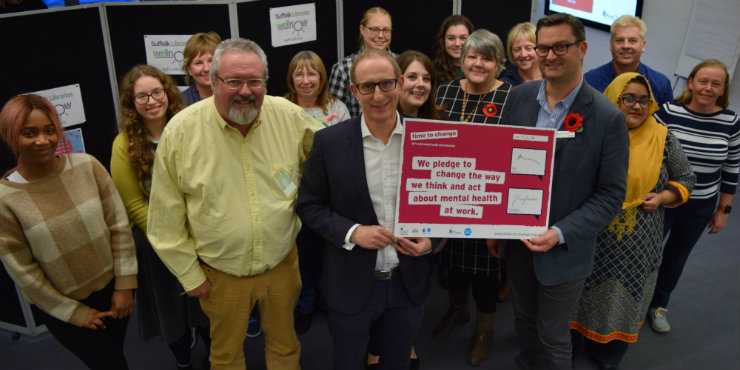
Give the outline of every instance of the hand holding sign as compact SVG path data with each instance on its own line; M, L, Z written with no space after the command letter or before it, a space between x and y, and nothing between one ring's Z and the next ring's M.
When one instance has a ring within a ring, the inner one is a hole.
M430 238L413 238L409 239L402 237L397 238L398 243L394 245L397 251L404 254L416 257L421 255L431 250L432 246Z
M370 225L372 226L361 225L356 228L350 237L350 241L366 249L379 249L391 244L395 244L397 239L391 231L378 225Z

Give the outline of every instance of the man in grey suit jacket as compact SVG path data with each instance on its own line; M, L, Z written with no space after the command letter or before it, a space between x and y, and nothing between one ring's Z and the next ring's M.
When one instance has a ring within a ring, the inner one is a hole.
M621 206L625 195L629 150L629 140L623 114L611 102L582 79L582 61L587 49L584 27L578 19L564 14L555 14L538 20L536 53L545 79L514 87L509 95L507 105L502 117L502 124L558 128L549 219L551 228L539 237L507 243L506 250L515 311L515 323L520 349L516 361L523 369L571 369L571 346L569 330L569 316L577 301L585 280L592 268L597 233L608 225Z

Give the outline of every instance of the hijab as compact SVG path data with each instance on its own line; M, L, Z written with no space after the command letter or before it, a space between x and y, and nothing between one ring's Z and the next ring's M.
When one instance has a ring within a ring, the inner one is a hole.
M648 84L647 89L651 102L648 108L648 115L643 123L639 127L628 130L630 139L628 176L627 174L627 193L621 209L627 209L638 206L643 203L642 197L653 189L657 183L662 165L664 149L667 132L667 128L657 122L653 115L659 108ZM647 78L637 73L629 72L618 75L605 90L603 94L618 106L620 97L632 79L636 77L641 77L647 82Z

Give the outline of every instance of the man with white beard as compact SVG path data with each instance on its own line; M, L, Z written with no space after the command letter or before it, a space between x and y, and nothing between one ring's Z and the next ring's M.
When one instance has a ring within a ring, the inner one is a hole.
M170 120L158 144L153 174L148 221L148 237L159 256L181 283L188 296L200 298L201 307L210 320L212 341L210 359L212 369L245 369L243 346L250 313L257 303L265 336L266 367L273 369L299 369L300 345L294 332L293 315L301 285L295 241L300 225L294 207L303 164L310 150L314 134L322 125L297 106L282 98L266 96L267 62L265 52L253 41L236 38L224 41L216 48L210 73L214 96L187 107Z

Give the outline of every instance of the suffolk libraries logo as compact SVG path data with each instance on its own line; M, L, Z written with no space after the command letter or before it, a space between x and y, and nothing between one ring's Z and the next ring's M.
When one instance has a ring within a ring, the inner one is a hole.
M275 15L276 20L281 20L276 23L277 30L281 31L290 30L296 35L300 35L301 32L305 32L305 28L308 26L311 14L310 11L305 10L303 11L283 12Z
M154 66L161 70L167 74L185 74L181 69L184 58L184 49L187 42L191 35L144 35L144 39L147 59L147 64Z
M182 63L184 58L183 51L186 43L175 40L171 41L164 40L159 40L155 41L151 41L152 55L153 53L154 58L163 59L172 59L174 64L176 62Z
M272 46L277 47L316 40L316 16L315 3L273 8L270 9L271 35Z

